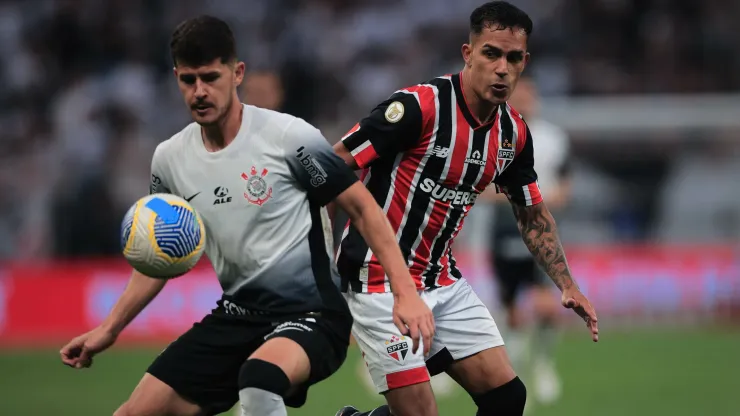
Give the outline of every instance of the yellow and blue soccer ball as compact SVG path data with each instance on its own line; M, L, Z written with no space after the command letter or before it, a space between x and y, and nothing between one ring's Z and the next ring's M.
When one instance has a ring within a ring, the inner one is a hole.
M183 275L195 266L204 252L206 235L204 224L199 215L188 202L177 196L169 194L152 194L138 200L127 212L122 223L122 243L123 255L131 266L144 275L155 278L168 279Z

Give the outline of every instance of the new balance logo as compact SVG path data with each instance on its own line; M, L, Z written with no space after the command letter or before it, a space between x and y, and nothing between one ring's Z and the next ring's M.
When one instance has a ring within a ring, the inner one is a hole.
M451 149L439 146L435 146L432 151L432 155L442 158L445 158L449 156L450 150Z

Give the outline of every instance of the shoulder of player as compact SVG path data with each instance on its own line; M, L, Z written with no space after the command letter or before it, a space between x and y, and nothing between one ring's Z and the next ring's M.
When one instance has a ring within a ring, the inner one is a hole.
M413 85L402 88L394 92L391 96L384 104L390 107L393 102L397 101L402 104L401 113L415 112L420 115L424 126L431 127L431 122L438 110L440 93L444 91L452 91L454 88L452 81L452 75L447 74ZM454 96L450 93L449 96ZM393 109L388 110L393 111Z
M513 120L512 121L520 120L526 125L528 124L521 113L519 112L512 106L507 102L501 105L503 110L507 112Z
M160 159L168 156L182 148L191 140L193 135L199 132L199 125L194 122L189 124L180 131L176 133L169 138L159 143L156 147L154 153L154 157Z
M289 114L271 110L254 107L255 116L262 119L263 128L268 128L273 132L265 137L272 137L282 147L284 151L288 151L287 147L294 145L304 144L317 139L326 140L320 130L312 124L302 118Z
M282 135L290 131L305 126L314 127L301 118L283 112L247 105L247 107L252 114L251 118L252 124L251 128L255 128L258 130L262 130L266 128L272 129L273 135L277 132Z
M451 76L450 74L441 76L413 85L408 86L395 91L391 98L399 99L402 97L410 102L413 97L417 103L421 104L425 98L432 100L438 96L441 89L448 88L452 88Z
M507 102L499 106L503 110L502 114L509 117L512 123L519 128L525 128L531 131L531 127L529 122L525 119L523 115L519 112Z

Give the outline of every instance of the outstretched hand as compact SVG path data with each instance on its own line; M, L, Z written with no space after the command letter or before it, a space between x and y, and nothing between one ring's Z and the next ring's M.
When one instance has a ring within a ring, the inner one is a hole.
M587 327L590 331L594 342L598 342L599 337L598 322L595 310L586 297L578 289L572 288L574 289L567 289L563 291L561 300L562 304L565 308L573 309L585 322Z

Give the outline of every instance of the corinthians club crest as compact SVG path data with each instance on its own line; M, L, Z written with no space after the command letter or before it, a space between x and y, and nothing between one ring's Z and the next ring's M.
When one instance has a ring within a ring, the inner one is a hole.
M253 166L251 167L250 174L242 173L241 176L246 182L246 186L244 194L245 199L249 202L256 205L261 206L272 196L272 188L268 186L268 185L264 178L268 173L268 169L262 169L262 171L258 173L257 169Z

